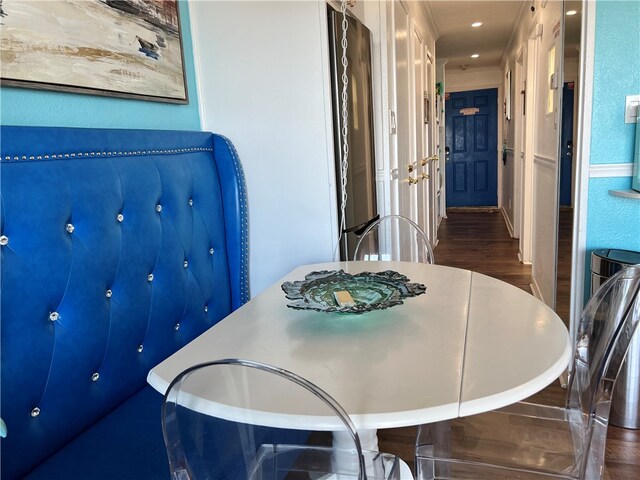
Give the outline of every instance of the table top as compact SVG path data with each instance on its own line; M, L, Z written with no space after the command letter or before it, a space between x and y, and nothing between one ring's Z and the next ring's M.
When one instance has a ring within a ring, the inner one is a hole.
M568 364L572 351L566 327L554 311L531 295L509 284L475 272L445 266L398 262L334 262L299 267L150 371L147 382L163 394L173 378L192 365L224 358L240 358L262 362L290 370L323 388L343 406L358 429L375 429L415 425L475 414L517 402L544 388L560 375ZM349 315L289 309L280 285L285 281L303 280L308 272L337 269L352 273L394 270L427 287L426 294L404 300L402 305L358 315ZM277 396L267 410L283 417L283 426L311 428L290 422L290 410L285 399Z

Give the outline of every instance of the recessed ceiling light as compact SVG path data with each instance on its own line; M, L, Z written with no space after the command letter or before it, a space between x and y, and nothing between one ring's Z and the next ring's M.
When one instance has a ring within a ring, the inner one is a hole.
M471 55L471 58L478 58L479 56L479 54L475 53Z
M481 26L482 24L482 22L475 22L471 24L471 28L472 27L476 28Z
M577 11L575 10L570 10L566 12L567 17L568 16L572 16L577 14Z

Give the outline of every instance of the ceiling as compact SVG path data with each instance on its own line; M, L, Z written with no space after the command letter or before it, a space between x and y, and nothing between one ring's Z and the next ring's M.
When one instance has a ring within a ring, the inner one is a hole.
M532 2L525 0L504 0L500 1L488 0L473 1L459 0L427 0L425 5L432 17L439 35L436 44L436 54L439 59L448 58L446 69L452 69L476 67L499 66L506 49L517 26L519 17L529 10ZM582 0L565 0L565 11L576 10L578 14L571 16L565 16L565 57L577 57L580 38ZM473 22L482 22L482 26L476 28L470 27ZM479 54L479 58L472 58L471 54Z
M447 69L473 67L499 66L504 52L517 25L518 17L521 9L529 8L530 2L517 0L501 1L428 0L426 7L431 13L439 36L436 45L436 54L439 59L448 58ZM483 25L477 28L472 28L471 23L480 21ZM471 58L471 54L479 54L479 58Z

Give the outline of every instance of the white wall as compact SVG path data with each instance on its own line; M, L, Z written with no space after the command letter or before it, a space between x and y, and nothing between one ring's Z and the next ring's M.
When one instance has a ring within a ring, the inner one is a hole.
M192 35L199 69L203 129L227 135L237 147L246 175L249 201L250 272L252 295L258 293L298 265L332 260L337 239L337 222L329 73L326 5L324 1L277 2L252 1L191 2L194 31Z
M522 126L522 108L523 98L521 94L522 87L521 80L516 74L518 58L522 55L523 48L526 43L533 16L528 6L520 12L519 23L503 58L500 74L500 82L506 90L506 78L507 72L511 71L511 120L506 121L502 101L500 111L500 121L503 126L504 137L503 142L506 148L506 165L499 161L500 171L501 207L508 228L512 237L516 238L520 237L522 217L521 212L521 203L523 195L521 177L521 173L524 169L524 159L519 150L522 132L515 125Z
M478 89L495 88L502 86L502 72L500 67L481 67L469 68L465 70L457 69L446 69L446 92L457 92L474 90ZM500 114L503 109L499 109Z

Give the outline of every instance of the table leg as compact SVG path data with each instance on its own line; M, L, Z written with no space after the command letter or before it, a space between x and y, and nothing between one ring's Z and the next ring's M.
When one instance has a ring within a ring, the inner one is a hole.
M378 445L377 430L373 429L366 430L358 430L358 434L361 442L361 446L363 450L378 451ZM342 430L344 431L333 431L333 447L336 449L352 449L353 441L349 432ZM400 467L400 480L413 480L413 474L407 464L401 459L399 459ZM357 470L357 465L352 466L358 471Z
M363 450L370 450L377 451L378 447L377 430L374 429L370 430L358 430L358 434L360 438L361 446ZM353 445L353 441L349 432L343 430L333 432L333 447L337 449L348 449Z

